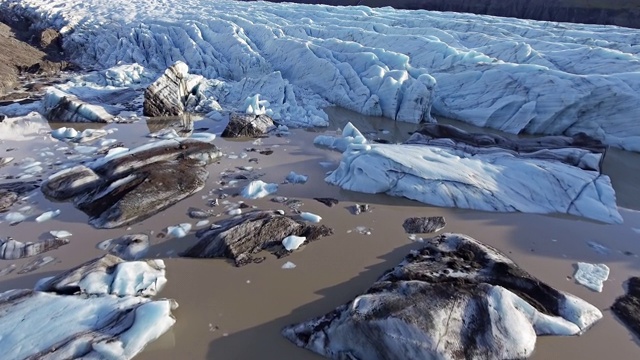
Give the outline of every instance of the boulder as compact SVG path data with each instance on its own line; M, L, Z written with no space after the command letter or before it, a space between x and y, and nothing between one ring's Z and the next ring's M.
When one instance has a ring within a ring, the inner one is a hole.
M576 297L552 288L524 271L499 251L465 235L457 234L444 234L428 241L425 247L408 255L402 263L384 274L363 295L325 315L315 319L286 327L282 334L295 344L332 359L521 359L532 355L538 335L579 335L601 318L602 314L597 308Z
M216 146L208 142L191 139L174 139L160 141L133 149L126 152L101 158L90 164L63 170L53 175L43 183L42 190L45 195L52 200L63 201L73 198L74 205L91 217L89 221L95 228L113 228L128 225L145 219L192 195L203 188L208 175L205 165L218 158L221 154Z
M325 226L309 225L277 211L253 211L217 223L209 228L198 231L196 235L199 239L198 243L185 251L180 256L198 258L229 258L234 260L236 266L242 266L254 262L259 262L265 259L254 256L264 250L268 250L278 257L282 257L292 253L283 247L282 240L292 235L306 238L305 244L323 237L333 234L333 230Z
M269 116L264 114L258 115L252 114L232 113L229 118L229 122L220 137L230 138L249 137L260 137L265 135L271 130L275 129L275 125L273 121Z
M425 233L425 234L438 232L444 228L446 224L444 217L440 216L436 216L432 217L414 217L408 218L404 221L403 226L406 233L412 234Z
M627 282L627 293L620 297L618 297L611 308L614 314L638 337L640 337L640 277L631 277Z

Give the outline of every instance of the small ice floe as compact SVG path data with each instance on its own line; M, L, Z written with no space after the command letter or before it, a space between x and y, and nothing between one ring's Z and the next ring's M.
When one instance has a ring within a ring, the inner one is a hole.
M238 208L234 208L236 209L231 209L226 212L227 214L228 215L233 216L240 215L242 213L242 209Z
M301 212L299 215L303 220L314 223L319 223L322 219L320 216L312 213L306 212Z
M362 235L372 235L372 230L374 229L363 226L358 226L353 230L358 233Z
M574 277L576 282L594 291L598 292L602 292L603 286L603 282L607 280L610 272L610 270L608 266L604 264L592 264L588 263L578 262L576 271Z
M64 230L53 230L48 232L56 238L62 239L65 238L72 236L72 233L69 232Z
M101 139L103 140L99 141L97 145L101 148L105 147L110 146L117 143L118 141L115 139Z
M216 135L212 133L204 132L199 132L197 133L193 133L190 137L190 138L202 141L208 142L212 142L216 139Z
M319 162L320 166L325 167L323 168L327 168L335 166L336 165L332 162L326 161L321 161L323 162Z
M228 156L227 154L227 158L233 160L240 158L238 156L238 155L233 154L229 154Z
M51 136L56 139L61 140L70 140L76 138L78 135L78 131L72 128L62 127L51 131Z
M77 145L79 146L74 147L74 150L79 153L85 155L90 155L95 154L98 150L98 148L93 146Z
M296 264L295 264L292 262L289 261L284 264L283 264L281 268L284 269L292 269L296 268Z
M208 220L200 220L202 221L198 221L195 226L198 227L202 227L207 225L211 222Z
M307 182L308 180L308 176L295 173L294 171L291 171L287 176L285 180L289 183L296 184L303 184Z
M292 235L286 237L282 240L282 244L287 251L292 251L297 249L306 241L306 237L303 237Z
M241 194L244 198L251 199L255 199L262 198L274 193L278 191L278 185L274 183L266 183L260 180L255 180L250 183L242 190Z
M176 139L180 137L174 128L167 128L157 131L158 132L149 133L146 137L161 139L165 140L168 139Z
M587 241L587 245L596 252L603 255L607 255L610 253L610 249L603 245L595 241Z
M167 234L175 238L181 238L186 236L191 229L192 227L193 226L189 223L181 223L181 224L174 226L169 226L167 229Z
M47 221L61 214L61 210L57 209L58 210L54 210L45 212L36 218L35 221L39 223Z
M19 212L10 212L5 215L5 221L9 222L10 225L15 225L20 223L26 220L26 216Z

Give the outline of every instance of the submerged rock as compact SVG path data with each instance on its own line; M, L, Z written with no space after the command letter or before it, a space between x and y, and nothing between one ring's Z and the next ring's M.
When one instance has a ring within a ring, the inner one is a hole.
M412 234L425 233L427 234L437 232L441 230L445 227L446 223L444 217L440 216L436 216L432 217L415 217L407 218L402 225L406 233Z
M0 294L0 320L4 326L0 330L0 346L4 349L3 358L13 359L36 358L66 359L89 358L107 358L130 359L143 350L146 345L166 332L176 322L170 311L177 307L176 301L168 299L153 300L149 298L157 293L166 282L164 264L161 259L144 262L126 262L111 254L88 262L55 277L41 280L34 290L11 290Z
M0 259L11 260L35 256L58 248L69 243L69 239L53 238L35 242L23 243L15 240L10 237L4 240L0 238Z
M230 114L229 123L222 133L221 137L229 138L250 137L258 137L266 135L267 133L275 128L273 120L268 116L263 114L261 115L235 113Z
M176 139L160 141L100 159L86 166L82 165L56 173L43 183L42 190L45 195L53 200L62 201L72 198L75 206L90 216L90 223L97 228L113 228L130 224L143 220L193 194L203 188L208 175L203 165L210 163L221 155L216 146L207 142L190 139Z
M614 314L638 337L640 337L640 277L631 277L627 282L627 292L625 295L618 297L611 308Z
M19 201L21 197L38 188L38 183L34 181L32 182L16 182L12 183L0 184L0 213L8 211L15 203Z
M195 105L198 101L199 96L198 94L201 77L188 74L189 67L183 62L179 61L165 70L164 74L153 83L144 92L143 115L152 117L169 116L178 116L183 114L190 105Z
M235 261L236 266L242 266L252 262L258 262L264 259L254 257L257 253L267 249L278 257L287 256L290 252L283 247L282 240L292 235L306 238L304 244L332 234L333 230L325 226L308 225L301 221L296 220L277 211L253 211L242 215L219 222L210 228L200 230L196 234L200 241L180 255L185 257L204 258L217 258L226 257Z
M595 307L578 298L554 289L531 276L497 250L464 235L456 234L445 234L430 240L424 248L407 256L401 264L385 273L365 294L321 317L284 328L283 335L297 345L334 359L519 359L529 357L534 349L537 335L578 335L602 317L601 312Z

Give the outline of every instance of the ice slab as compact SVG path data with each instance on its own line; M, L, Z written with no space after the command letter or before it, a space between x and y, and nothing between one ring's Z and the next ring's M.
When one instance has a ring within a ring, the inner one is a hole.
M579 262L575 265L577 266L574 278L578 283L596 292L602 292L603 286L603 282L607 280L610 272L609 267L605 264L594 264Z
M266 183L261 180L256 180L251 182L242 190L241 194L244 198L251 199L255 199L262 198L274 193L278 191L278 184L272 183Z

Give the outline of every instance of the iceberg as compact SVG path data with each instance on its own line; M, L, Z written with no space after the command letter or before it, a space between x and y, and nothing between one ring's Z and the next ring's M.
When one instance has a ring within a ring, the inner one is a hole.
M394 196L400 196L437 206L462 208L489 211L538 213L542 214L555 213L570 214L608 223L622 223L622 218L617 208L615 194L609 177L597 171L582 168L597 167L598 157L589 151L567 146L552 150L515 153L509 148L468 146L461 141L453 147L451 138L446 145L424 144L413 138L414 143L396 144L351 144L343 153L340 165L324 179L328 182L348 190L369 193L384 193ZM536 141L548 142L542 138ZM342 135L353 137L351 133ZM580 161L586 158L590 161Z
M242 190L241 194L244 198L251 199L255 199L262 198L274 193L278 191L278 184L272 183L266 183L260 180L256 180L251 182Z

